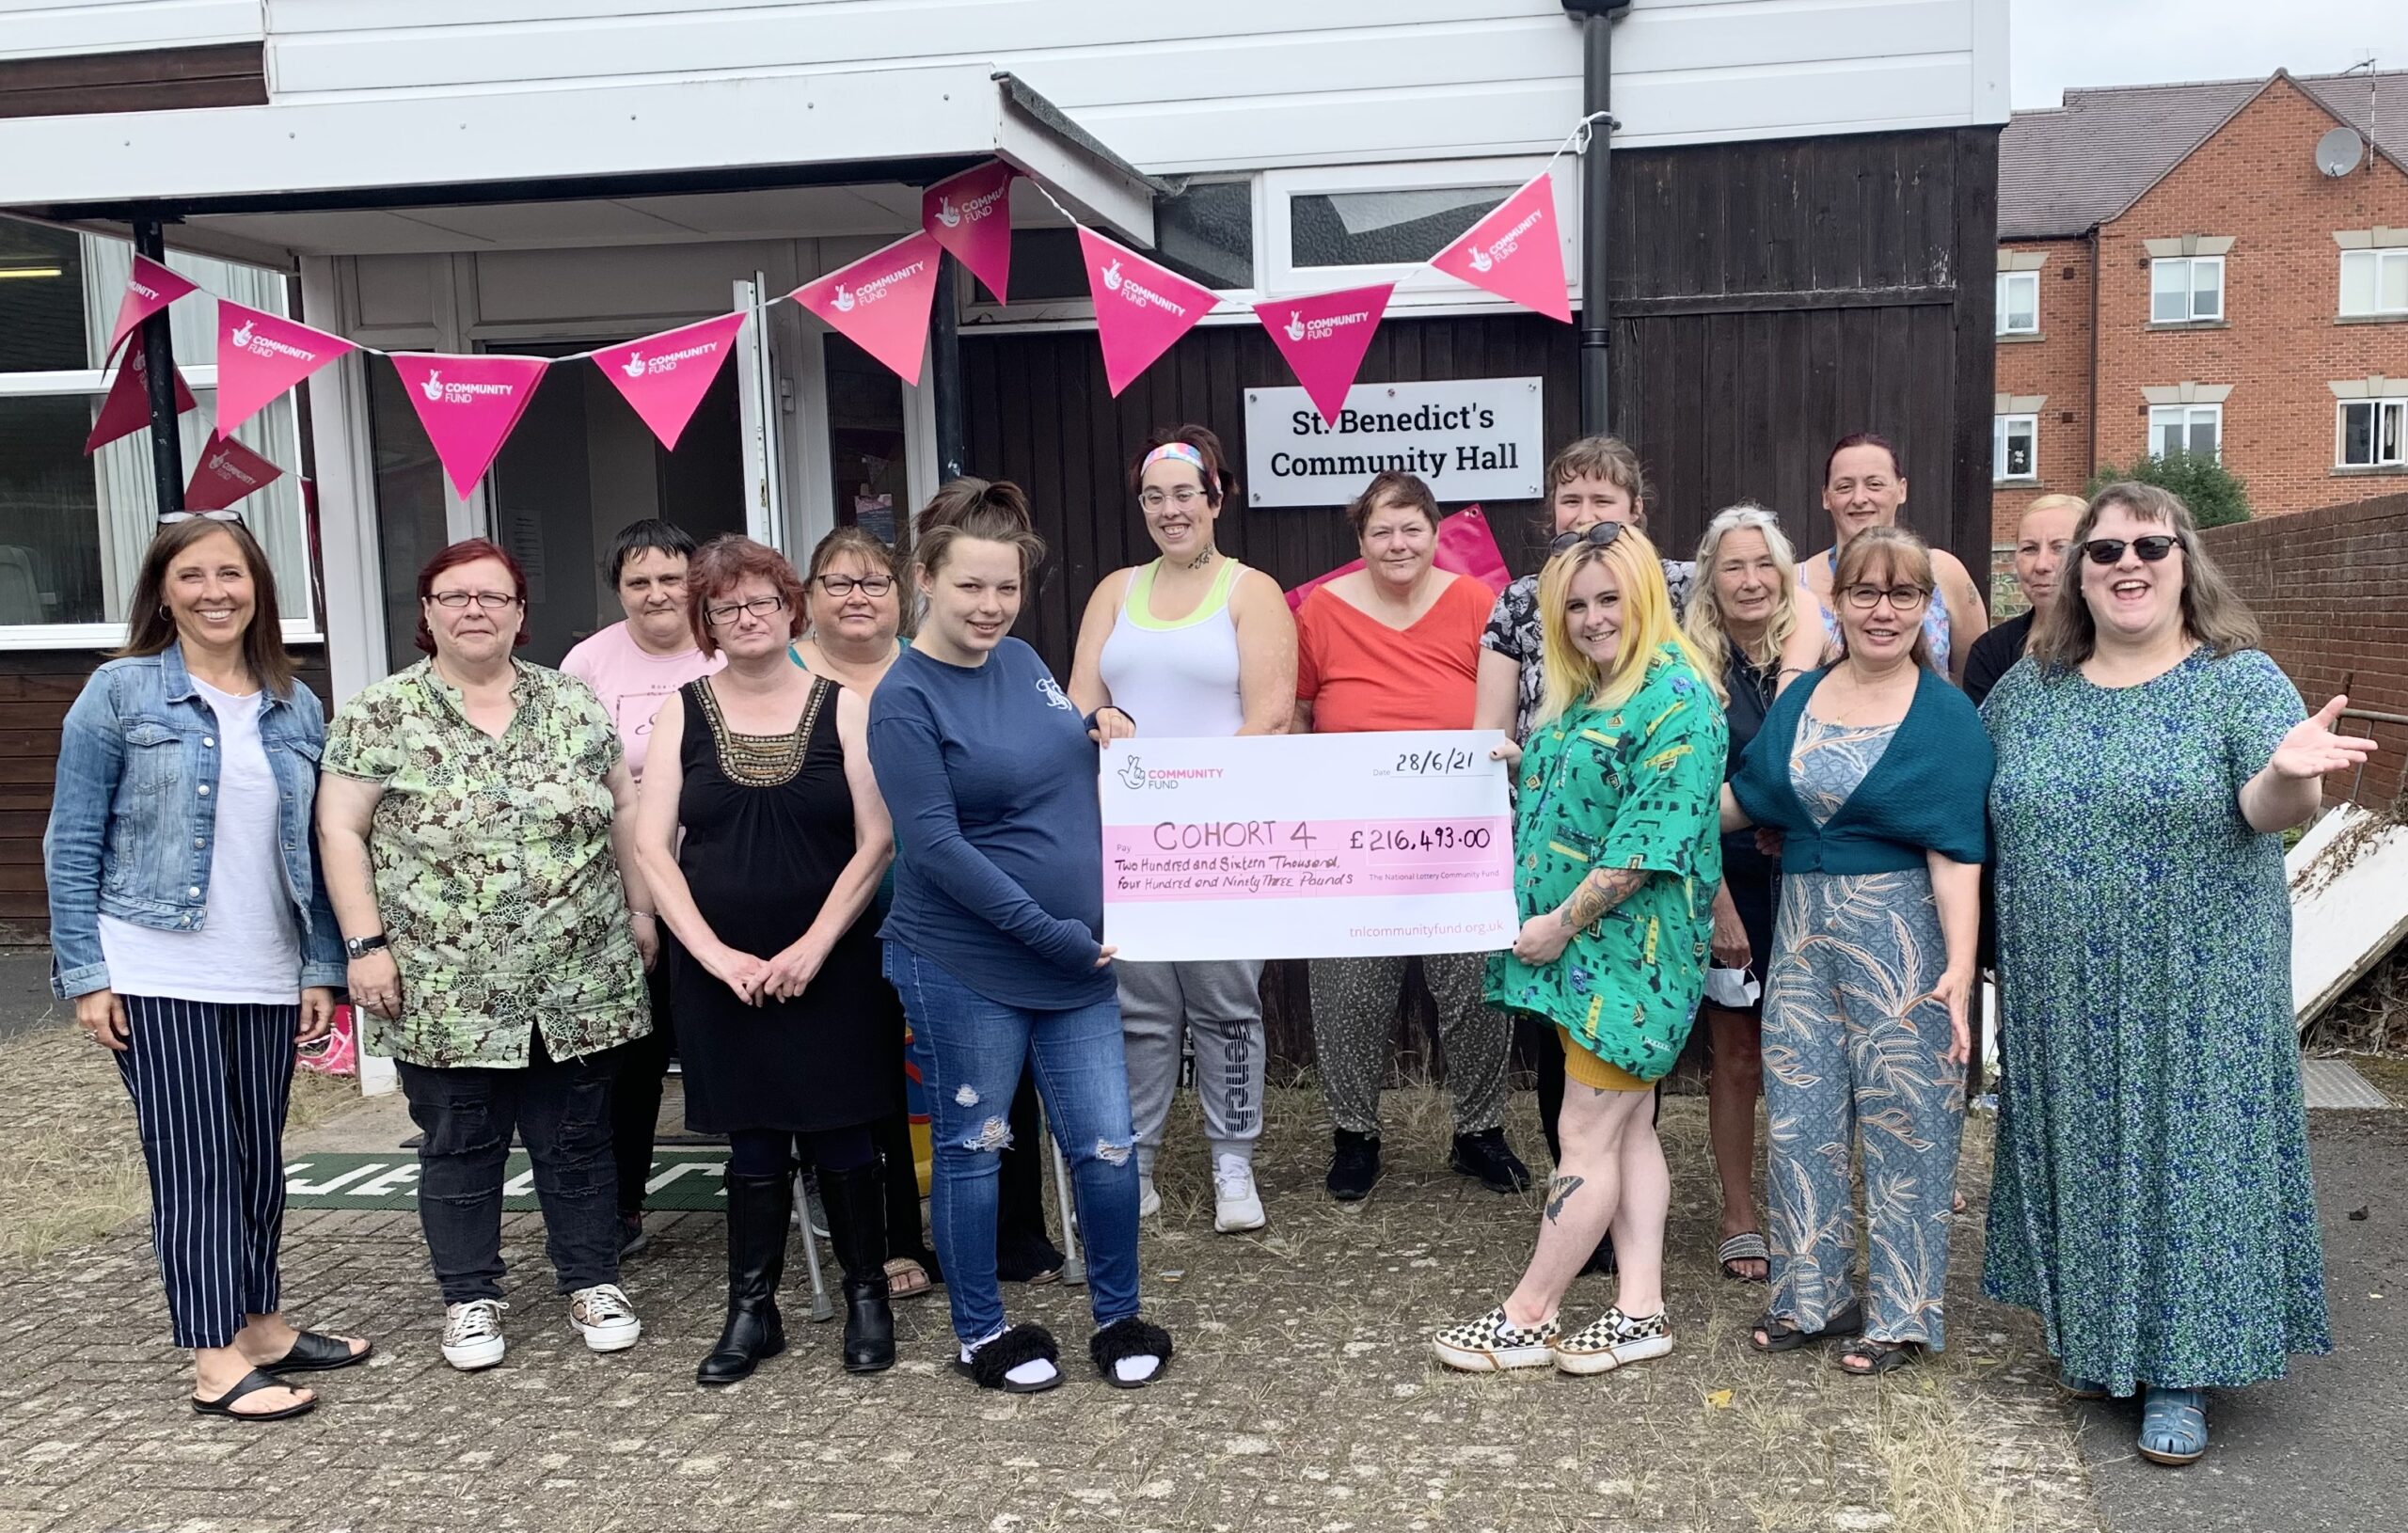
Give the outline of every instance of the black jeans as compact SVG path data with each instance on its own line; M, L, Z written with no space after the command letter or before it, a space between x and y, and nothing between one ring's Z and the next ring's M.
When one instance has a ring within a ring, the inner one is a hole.
M547 1250L562 1293L618 1281L618 1227L609 1135L611 1055L607 1052L559 1062L549 1056L537 1033L525 1068L428 1068L403 1062L396 1066L413 1119L420 1128L419 1209L436 1278L446 1304L501 1297L500 1220L507 1157L515 1132L528 1149L547 1232Z
M870 1127L858 1125L833 1130L800 1132L786 1130L735 1130L729 1134L731 1152L727 1169L730 1175L759 1177L791 1176L799 1165L808 1165L822 1173L833 1174L869 1166L876 1158Z
M622 1215L640 1215L643 1209L667 1069L673 1054L674 1037L668 990L666 954L646 977L653 1032L613 1051L610 1117L611 1151L615 1168L617 1211Z

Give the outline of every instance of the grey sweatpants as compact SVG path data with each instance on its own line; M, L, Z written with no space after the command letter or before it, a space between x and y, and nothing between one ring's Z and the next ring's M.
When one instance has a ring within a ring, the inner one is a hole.
M1311 959L1309 980L1318 1070L1333 1124L1336 1129L1377 1136L1379 1093L1390 1065L1390 1045L1408 958L1402 956ZM1470 1133L1499 1127L1503 1117L1513 1027L1505 1015L1481 1003L1486 953L1427 955L1421 962L1435 1003L1456 1133Z
M1123 962L1117 965L1132 1110L1141 1172L1151 1175L1179 1079L1182 1035L1192 1035L1196 1064L1195 1080L1211 1151L1250 1160L1261 1129L1266 1048L1259 988L1262 964L1258 960L1195 962Z

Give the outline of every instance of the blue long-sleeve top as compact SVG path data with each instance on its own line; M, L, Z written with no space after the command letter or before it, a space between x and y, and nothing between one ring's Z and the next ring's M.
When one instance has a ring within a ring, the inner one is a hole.
M1824 872L1842 876L1894 872L1924 866L1926 850L1967 864L1984 861L1988 841L1987 800L1996 757L1977 709L1952 684L1929 670L1923 671L1909 709L1879 759L1836 813L1818 826L1796 795L1791 769L1792 750L1807 702L1828 672L1820 669L1802 676L1774 702L1729 786L1752 822L1783 831L1782 873Z
M1080 716L1033 648L1006 637L978 668L950 666L915 648L899 656L872 695L868 736L872 766L894 823L897 848L895 900L880 933L943 969L990 1001L1033 1009L1069 1009L1109 1000L1117 987L1110 966L1099 968L1103 884L1097 751Z

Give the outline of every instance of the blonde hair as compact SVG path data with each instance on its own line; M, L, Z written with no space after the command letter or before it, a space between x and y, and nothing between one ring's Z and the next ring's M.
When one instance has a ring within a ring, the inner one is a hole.
M2218 658L2244 650L2262 648L2262 634L2258 623L2204 550L2192 512L2178 497L2160 487L2130 481L2107 484L2089 501L2073 532L2069 557L2076 564L2072 578L2063 578L2051 607L2036 621L2026 652L2044 672L2068 670L2088 660L2096 651L2097 624L2082 591L2079 563L2086 559L2083 548L2104 510L2120 504L2137 520L2163 525L2176 539L2183 556L2181 607L2184 630L2195 642L2211 647Z
M2052 493L2039 496L2026 505L2019 515L2019 532L2020 520L2035 513L2048 510L2069 509L2080 514L2087 509L2087 503L2079 496L2061 493Z
M1897 527L1875 527L1857 534L1840 554L1830 586L1833 612L1840 612L1846 589L1861 583L1903 580L1924 592L1926 604L1914 614L1914 638L1909 655L1918 667L1934 669L1925 620L1930 603L1941 599L1938 593L1933 562L1927 545L1912 532Z
M1540 575L1538 593L1543 643L1544 690L1533 722L1547 722L1584 702L1610 707L1625 702L1637 691L1660 650L1670 644L1720 701L1724 695L1718 674L1709 670L1675 621L1657 550L1640 529L1625 525L1611 542L1601 545L1585 541L1549 560ZM1604 671L1571 640L1565 608L1570 585L1578 572L1591 564L1604 564L1614 575L1622 599L1623 619L1617 649L1609 669Z
M1696 553L1697 579L1683 620L1684 632L1708 667L1707 674L1719 679L1726 673L1732 650L1713 582L1724 538L1736 530L1752 529L1762 533L1775 565L1781 587L1772 617L1748 658L1758 667L1775 662L1798 623L1795 591L1798 583L1796 552L1771 511L1755 502L1741 502L1723 509L1709 523Z

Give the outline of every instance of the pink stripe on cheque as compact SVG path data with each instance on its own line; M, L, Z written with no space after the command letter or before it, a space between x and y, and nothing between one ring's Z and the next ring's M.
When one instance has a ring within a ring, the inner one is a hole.
M1178 821L1104 827L1105 904L1464 893L1512 890L1511 818L1490 817L1404 819Z

